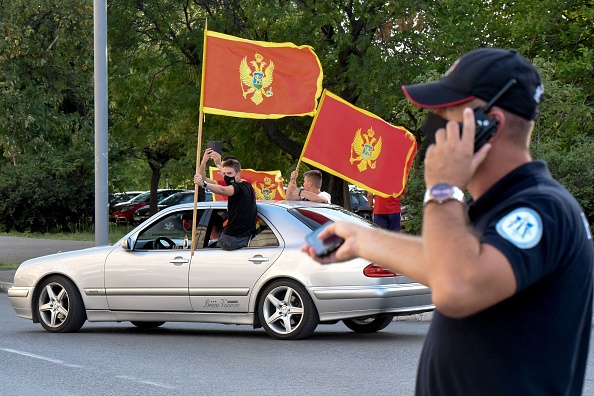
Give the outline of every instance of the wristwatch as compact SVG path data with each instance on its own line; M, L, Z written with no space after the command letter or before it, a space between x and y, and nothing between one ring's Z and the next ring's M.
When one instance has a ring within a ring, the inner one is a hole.
M464 204L464 195L463 191L458 188L447 183L442 182L436 184L430 188L426 190L424 197L423 206L430 202L435 202L441 204L451 200L456 200Z
M203 188L206 189L207 188L207 184L209 184L205 181L203 181Z

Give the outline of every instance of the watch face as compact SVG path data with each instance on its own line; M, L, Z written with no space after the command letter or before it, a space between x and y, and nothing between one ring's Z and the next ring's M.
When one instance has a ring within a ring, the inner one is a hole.
M453 196L453 187L450 185L446 183L438 183L432 187L430 191L432 196L436 199L439 200L450 198Z

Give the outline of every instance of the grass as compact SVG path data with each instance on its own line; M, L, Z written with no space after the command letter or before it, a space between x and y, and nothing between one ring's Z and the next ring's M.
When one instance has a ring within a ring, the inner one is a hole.
M95 241L95 235L93 230L85 231L67 233L62 232L58 233L32 233L28 232L24 233L13 232L5 233L0 233L0 236L8 236L47 239L83 241ZM134 228L131 226L125 226L109 224L108 235L108 239L109 243L114 243L120 239Z
M19 265L21 263L6 263L0 262L0 271L3 270L12 270L16 269Z

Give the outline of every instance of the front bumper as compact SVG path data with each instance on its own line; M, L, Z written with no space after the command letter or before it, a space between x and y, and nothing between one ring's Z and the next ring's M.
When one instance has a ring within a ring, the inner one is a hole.
M33 318L32 303L34 287L16 287L14 286L8 289L7 293L9 300L18 316L24 318L32 320Z

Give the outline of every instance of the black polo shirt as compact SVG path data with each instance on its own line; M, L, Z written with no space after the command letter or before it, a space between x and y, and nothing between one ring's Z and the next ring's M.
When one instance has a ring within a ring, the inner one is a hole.
M256 217L256 202L254 190L248 182L244 181L237 183L230 184L234 189L234 194L228 198L228 210L229 220L225 230L225 235L236 237L243 237L252 235L255 229Z
M583 212L574 198L557 182L552 178L544 162L533 161L516 169L501 180L469 207L470 221L479 234L482 242L494 246L506 256L514 271L518 285L515 295L483 311L462 319L450 318L436 311L420 358L416 395L581 395L586 367L592 319L592 269L594 260L591 234Z

